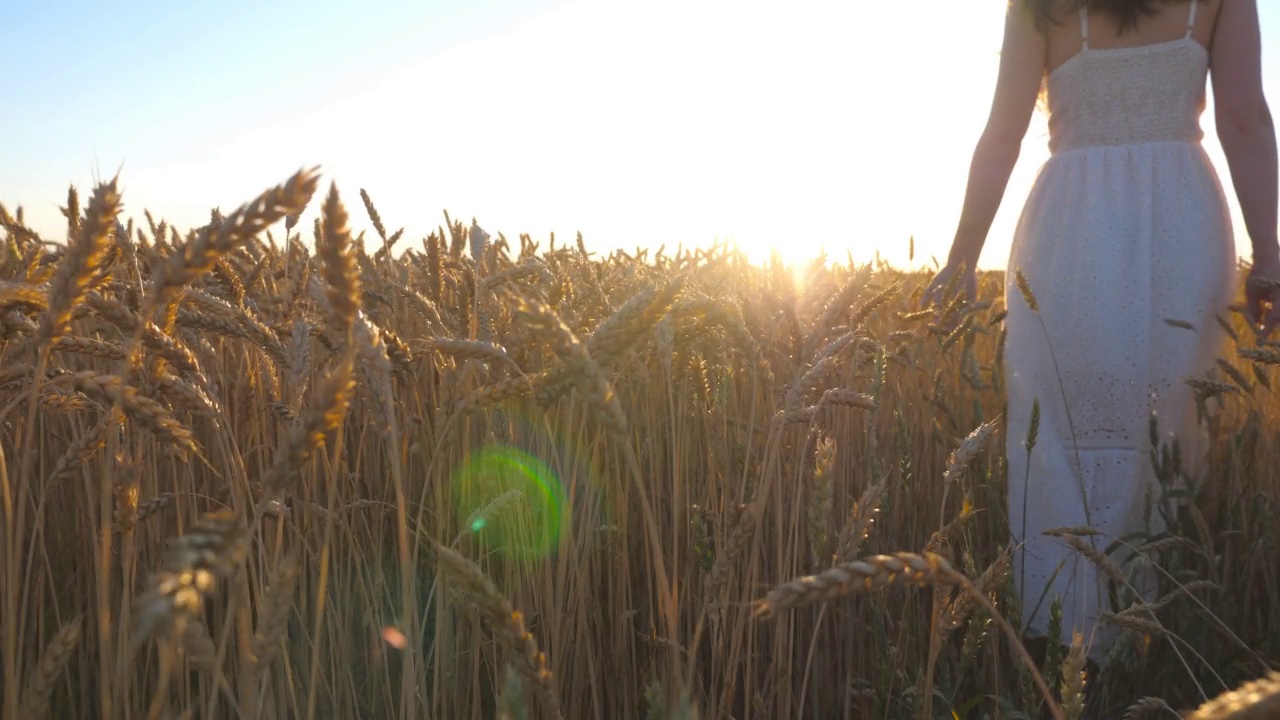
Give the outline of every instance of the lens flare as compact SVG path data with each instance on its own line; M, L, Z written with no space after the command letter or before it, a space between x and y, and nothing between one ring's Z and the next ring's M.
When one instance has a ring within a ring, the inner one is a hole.
M540 559L554 552L558 544L564 523L568 521L565 491L560 481L545 463L524 451L508 446L488 446L471 456L455 474L453 484L453 499L460 527L480 539L492 550L508 557L529 560Z
M382 637L387 644L399 650L405 650L408 646L408 641L406 636L398 629L392 626L385 626L382 631Z

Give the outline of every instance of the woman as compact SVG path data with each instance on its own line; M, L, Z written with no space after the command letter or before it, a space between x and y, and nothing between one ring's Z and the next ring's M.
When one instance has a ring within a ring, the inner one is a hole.
M1224 340L1215 315L1225 316L1235 288L1235 244L1222 186L1201 145L1206 76L1212 72L1217 127L1252 245L1253 262L1246 288L1250 318L1268 334L1280 314L1267 311L1276 291L1255 281L1280 277L1280 247L1277 243L1277 165L1275 132L1261 85L1259 25L1256 0L1013 0L1007 13L1004 46L991 114L973 157L964 207L947 263L925 291L924 303L935 303L952 279L973 296L976 264L1042 88L1047 94L1051 154L1030 192L1015 232L1006 278L1008 344L1006 351L1008 495L1012 539L1016 548L1014 575L1029 636L1046 636L1051 598L1063 601L1062 643L1077 629L1090 642L1089 657L1099 662L1109 648L1110 626L1096 622L1110 608L1107 577L1061 540L1042 533L1053 527L1089 525L1104 534L1090 539L1098 548L1147 528L1147 500L1154 481L1149 426L1154 412L1162 444L1181 437L1183 447L1198 433L1188 378L1203 377L1213 365ZM1031 448L1026 440L1038 405L1038 433ZM1019 271L1029 292L1018 288Z

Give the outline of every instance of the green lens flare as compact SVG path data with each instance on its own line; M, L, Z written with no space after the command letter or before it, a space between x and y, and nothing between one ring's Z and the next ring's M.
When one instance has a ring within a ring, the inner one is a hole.
M554 552L558 544L563 524L568 522L566 497L561 483L547 465L534 456L510 446L489 446L470 457L453 477L453 499L459 525L481 540L492 550L508 557L524 559L540 559Z

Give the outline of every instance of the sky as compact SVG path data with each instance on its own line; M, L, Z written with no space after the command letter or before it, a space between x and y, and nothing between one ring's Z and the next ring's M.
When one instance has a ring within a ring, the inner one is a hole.
M144 208L184 229L205 223L213 206L228 212L303 167L318 166L339 188L357 230L370 227L358 194L366 188L389 230L406 229L401 245L415 245L449 215L514 239L521 233L570 243L580 231L589 250L696 247L729 240L758 261L777 249L788 262L805 262L824 250L833 260L882 258L908 268L908 238L915 236L915 265L945 257L959 216L972 151L987 118L999 60L1005 0L915 0L908 2L701 0L394 0L361 4L322 0L225 0L219 3L0 0L6 50L0 57L6 111L0 121L0 199L10 210L23 205L27 222L51 241L66 237L59 209L71 184L87 197L95 182L119 173L127 215L141 220ZM1035 116L979 266L1003 268L1017 215L1040 165L1048 156L1045 118ZM1264 79L1273 105L1280 101L1280 3L1262 0ZM1205 144L1232 201L1239 249L1247 258L1248 244L1214 128L1211 100L1203 119Z

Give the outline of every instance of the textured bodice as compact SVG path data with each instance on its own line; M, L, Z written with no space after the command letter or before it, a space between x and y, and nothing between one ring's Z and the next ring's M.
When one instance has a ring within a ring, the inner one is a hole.
M1174 41L1130 48L1085 49L1049 74L1047 92L1049 115L1050 149L1052 153L1097 146L1112 146L1160 142L1198 142L1204 137L1199 120L1205 104L1205 82L1208 65L1208 52L1195 39L1185 38Z

